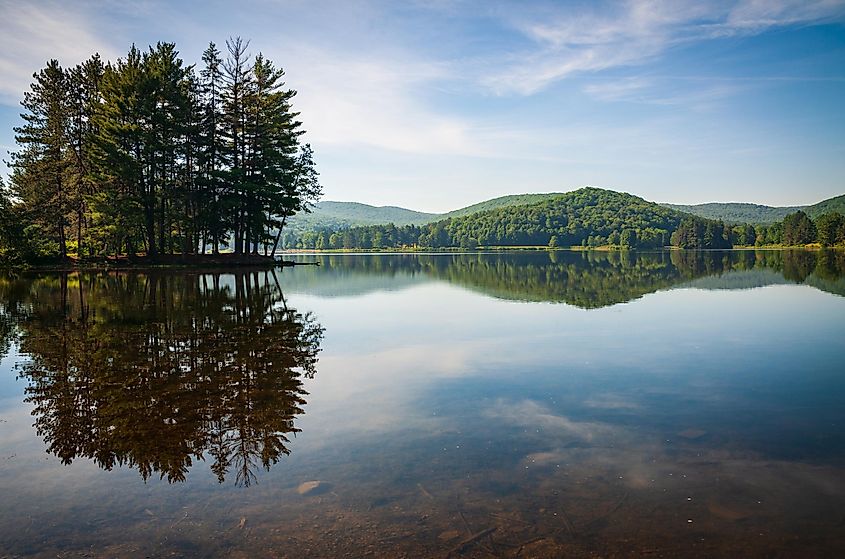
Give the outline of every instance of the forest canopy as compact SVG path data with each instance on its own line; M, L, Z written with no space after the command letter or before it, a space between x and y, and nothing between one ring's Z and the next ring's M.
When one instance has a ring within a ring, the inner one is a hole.
M14 129L19 150L12 155L10 185L0 187L0 255L21 259L74 254L80 257L143 253L148 255L216 252L229 245L236 254L271 252L288 217L309 207L321 193L311 147L300 140L304 130L291 103L297 92L285 86L283 70L262 54L250 55L248 42L236 37L226 41L225 55L211 42L198 65L184 63L173 43L159 43L144 51L133 45L124 58L106 63L97 55L69 69L52 60L35 74L23 101L22 125Z
M611 245L632 248L648 248L668 245L674 232L686 218L717 231L720 235L707 240L702 236L691 248L724 248L726 242L721 236L726 228L724 223L691 216L629 194L588 187L550 197L545 196L539 202L496 208L444 219L429 224L398 227L391 224L312 232L298 238L287 234L284 246L302 248L396 248L405 246L474 248L478 246L592 246Z
M539 202L495 208L438 220L427 224L398 226L390 224L332 228L304 231L287 231L283 236L282 247L296 249L386 249L416 247L421 248L461 248L522 246L581 247L655 248L670 246L687 249L727 249L737 246L798 246L814 243L829 246L845 244L845 221L839 213L832 212L819 216L814 222L803 210L786 216L783 221L768 225L730 224L685 213L629 194L590 187L563 194L543 197Z

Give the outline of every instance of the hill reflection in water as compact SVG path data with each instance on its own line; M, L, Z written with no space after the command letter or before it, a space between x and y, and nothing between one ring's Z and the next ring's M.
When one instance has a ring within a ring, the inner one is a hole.
M842 556L845 384L841 335L845 313L843 253L814 251L632 252L531 252L459 254L317 255L323 266L229 273L191 271L0 275L0 417L0 549L15 556L225 556L538 557L716 557Z
M748 251L548 251L448 254L319 255L315 258L323 265L321 270L297 270L297 274L285 279L286 289L292 292L304 291L324 296L350 296L378 290L403 288L434 279L443 280L491 296L508 300L564 303L586 309L604 307L633 300L653 292L679 287L698 287L708 289L729 289L759 287L776 283L804 283L828 292L845 296L845 255L842 251L770 250ZM702 278L710 278L706 283L695 283ZM309 256L302 260L315 260Z

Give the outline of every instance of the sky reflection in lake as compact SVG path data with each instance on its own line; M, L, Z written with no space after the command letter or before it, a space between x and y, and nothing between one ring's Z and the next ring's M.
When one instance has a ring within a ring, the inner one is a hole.
M169 555L384 556L515 556L553 557L657 553L666 556L830 556L842 551L845 495L845 415L843 255L802 252L591 254L561 252L548 254L320 256L323 265L256 274L161 273L70 277L64 301L60 277L36 275L0 281L0 308L17 326L0 374L0 486L7 504L0 512L0 549L13 556L92 552L97 556ZM49 448L52 438L32 427L45 417L31 399L33 362L40 360L41 387L68 363L100 374L74 386L52 385L47 396L67 395L64 408L87 404L89 423L73 423L75 458L66 466ZM260 443L250 486L214 472L213 438L222 433L253 442L284 434L289 455L277 454L264 466ZM324 334L301 355L317 357L313 377L294 360L280 368L280 359L302 335L305 317ZM145 482L143 464L163 464L166 457L187 449L192 461L178 480L153 467ZM123 401L105 389L113 385L136 396L126 415L107 407ZM56 332L70 332L78 355L62 361ZM260 420L281 403L289 411L284 428ZM129 458L104 471L103 448ZM97 426L128 429L120 438L97 435ZM300 496L300 483L314 480L321 485ZM103 372L90 366L125 359ZM90 326L87 339L78 335L80 321ZM283 404L293 388L299 404Z

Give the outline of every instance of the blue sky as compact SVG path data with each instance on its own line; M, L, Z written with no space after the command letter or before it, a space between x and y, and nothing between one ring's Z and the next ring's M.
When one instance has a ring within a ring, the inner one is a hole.
M18 124L18 103L32 73L53 57L70 66L99 51L108 60L123 55L131 43L176 42L186 62L196 62L209 40L221 46L230 35L251 39L251 52L261 52L286 69L288 86L299 91L295 101L314 149L327 199L402 206L427 211L445 211L503 194L560 191L591 185L634 193L650 200L683 203L742 201L777 205L808 204L845 192L845 0L776 0L631 2L359 1L122 2L0 2L0 147L13 150L12 127Z

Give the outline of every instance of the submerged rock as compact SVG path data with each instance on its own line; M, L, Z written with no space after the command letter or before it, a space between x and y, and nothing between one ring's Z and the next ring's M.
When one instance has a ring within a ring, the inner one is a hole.
M297 493L301 495L314 495L322 493L328 490L330 486L327 483L315 480L302 482L297 488Z

